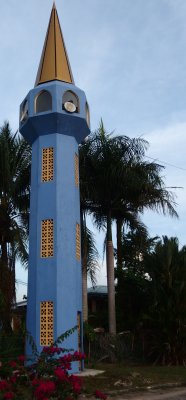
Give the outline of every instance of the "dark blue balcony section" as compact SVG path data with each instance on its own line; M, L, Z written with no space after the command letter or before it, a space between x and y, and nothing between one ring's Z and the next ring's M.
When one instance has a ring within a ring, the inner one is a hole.
M27 141L31 144L40 136L47 135L54 133L58 133L69 136L74 136L78 144L80 144L90 132L90 130L85 119L80 117L73 116L70 114L68 115L55 112L45 113L41 115L37 115L33 117L29 117L28 119L21 128L21 133Z

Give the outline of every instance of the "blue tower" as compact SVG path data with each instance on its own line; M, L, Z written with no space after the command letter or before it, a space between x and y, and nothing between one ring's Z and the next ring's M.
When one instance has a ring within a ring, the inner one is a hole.
M65 341L64 346L76 350L81 350L82 326L81 318L82 308L81 255L80 232L79 168L78 145L89 133L89 110L84 92L75 86L65 45L55 5L52 10L34 89L29 92L20 106L20 132L32 146L31 192L30 211L29 251L28 290L27 317L27 329L31 334L39 351L45 346L50 345L65 331L77 325L79 328ZM26 350L28 358L32 355L29 344ZM78 363L73 364L73 373L79 369Z

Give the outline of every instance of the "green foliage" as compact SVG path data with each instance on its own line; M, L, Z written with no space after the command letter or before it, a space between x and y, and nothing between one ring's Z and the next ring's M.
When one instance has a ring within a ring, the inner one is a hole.
M16 333L12 332L11 334L4 333L1 329L0 334L0 360L10 360L14 357L16 357L24 352L25 337L21 334L21 332Z
M68 330L64 333L59 336L54 343L54 346L58 346L60 344L66 339L74 333L78 328L77 324L76 326L75 326L72 328ZM71 351L73 350L69 350L67 351Z
M122 277L120 277L120 286L116 290L116 298L117 320L118 332L125 331L131 331L133 332L138 329L144 316L148 311L151 300L151 282L143 276L136 274L132 272L128 271L123 273Z
M28 230L28 216L30 181L31 147L17 133L13 135L7 122L0 128L0 283L1 301L3 301L3 307L0 307L0 320L4 330L9 333L11 330L10 319L11 321L11 308L12 304L15 299L15 262L18 257L26 267L28 258L27 248Z
M186 360L186 247L179 249L178 238L169 238L164 236L162 240L158 242L153 253L148 255L145 260L147 270L152 282L152 296L153 302L149 314L149 319L146 320L146 327L151 326L151 338L150 343L149 356L157 362L161 362L164 364L185 364Z
M93 286L96 284L96 273L99 267L98 258L99 258L99 254L97 249L93 232L87 227L85 211L84 213L81 209L81 233L82 261L82 269L86 268L86 280L87 278L87 273L90 278Z
M117 277L120 281L120 271L122 277L122 257L121 253L122 229L124 224L141 233L147 234L146 228L140 220L139 215L146 209L150 209L177 217L175 208L174 195L166 189L164 179L161 175L164 167L156 163L144 161L145 152L149 144L142 139L132 139L126 136L115 136L106 132L102 120L98 129L93 133L89 137L80 148L80 178L81 200L82 209L91 214L98 229L105 229L106 233L107 263L107 270L109 318L109 328L111 333L115 331L114 293L113 252L107 243L112 241L112 224L113 220L120 221L120 227L117 231Z
M149 247L142 253L143 257L135 269L133 263L128 262L127 267L120 277L120 285L117 289L117 312L119 329L128 330L134 335L134 342L132 350L147 359L155 363L179 365L186 363L186 247L179 249L178 238L167 238L165 235L162 240L154 242L152 247L152 241L149 242Z

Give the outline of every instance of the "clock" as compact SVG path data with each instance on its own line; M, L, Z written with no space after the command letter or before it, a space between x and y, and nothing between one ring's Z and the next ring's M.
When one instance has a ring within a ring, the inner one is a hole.
M68 101L64 103L64 108L67 112L72 113L76 112L76 107L74 103L70 101Z

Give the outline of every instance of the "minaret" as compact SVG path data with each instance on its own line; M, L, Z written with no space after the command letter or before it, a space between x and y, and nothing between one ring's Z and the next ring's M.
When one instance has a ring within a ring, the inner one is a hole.
M61 334L77 325L79 329L72 334L65 342L63 347L81 351L82 345L82 324L81 320L82 304L81 261L80 226L79 173L78 145L89 133L89 113L88 106L84 92L75 86L55 4L53 6L50 19L34 89L30 91L20 106L20 132L32 146L31 192L30 211L29 246L28 294L27 307L27 329L33 337L39 351L45 346L52 344ZM27 342L27 356L31 356L31 349ZM73 372L77 371L79 367L78 363L74 363Z

